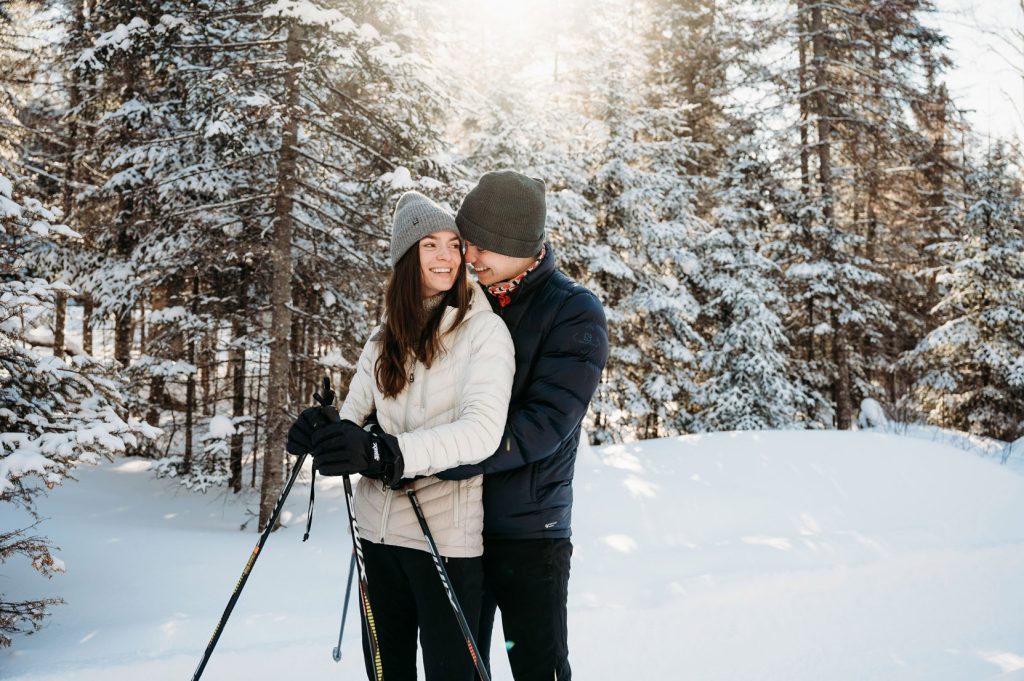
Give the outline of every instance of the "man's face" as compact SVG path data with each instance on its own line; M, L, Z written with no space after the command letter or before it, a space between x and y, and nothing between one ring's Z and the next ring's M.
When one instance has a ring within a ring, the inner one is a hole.
M465 258L466 262L472 266L481 284L488 286L509 280L519 275L531 266L536 259L532 257L522 258L503 255L482 249L467 240Z

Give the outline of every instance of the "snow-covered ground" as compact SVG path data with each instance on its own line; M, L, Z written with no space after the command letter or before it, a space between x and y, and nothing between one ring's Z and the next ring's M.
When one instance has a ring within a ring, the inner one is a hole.
M570 651L577 679L653 679L793 681L1024 680L1024 475L949 444L878 432L719 433L581 451L576 486L574 554L570 601ZM146 461L124 458L81 473L38 505L48 519L39 530L60 545L68 573L47 581L16 561L1 567L2 591L13 597L63 596L44 629L0 653L0 678L74 681L189 679L257 538L254 531L239 532L248 502L220 494L194 495L170 481L153 478ZM204 675L203 679L363 679L353 598L341 663L332 661L350 549L340 483L319 480L313 535L301 543L308 486L297 485L286 507L286 529L271 536ZM494 652L496 680L511 678L498 641ZM3 508L5 528L22 522L10 508Z

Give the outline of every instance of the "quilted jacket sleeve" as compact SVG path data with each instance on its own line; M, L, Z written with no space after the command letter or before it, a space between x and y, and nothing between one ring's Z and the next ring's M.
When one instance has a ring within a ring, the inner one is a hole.
M564 303L535 363L524 395L518 396L508 420L505 432L497 451L482 464L483 472L488 474L515 469L553 455L575 430L586 414L591 399L599 383L609 352L606 317L600 302L590 292L582 292L572 296Z
M470 334L470 351L468 357L457 359L466 366L460 390L457 419L450 423L397 435L405 464L404 473L406 477L429 475L463 464L477 463L491 455L498 446L505 426L515 368L514 347L508 329L499 317L488 312L467 320L465 332Z
M362 425L366 419L375 409L373 386L375 380L374 375L375 350L377 331L375 331L364 346L357 363L356 371L349 385L349 391L339 412L341 419L351 421L357 424Z

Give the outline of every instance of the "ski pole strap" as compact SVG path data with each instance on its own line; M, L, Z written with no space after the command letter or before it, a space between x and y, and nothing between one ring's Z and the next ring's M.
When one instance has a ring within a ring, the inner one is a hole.
M305 532L302 541L304 542L308 539L310 532L312 523L314 503L316 470L314 466L312 472L309 502L307 516L307 522Z

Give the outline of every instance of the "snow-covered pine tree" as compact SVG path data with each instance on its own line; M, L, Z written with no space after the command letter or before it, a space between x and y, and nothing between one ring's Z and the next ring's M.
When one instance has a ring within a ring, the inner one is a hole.
M923 54L925 74L924 96L912 106L917 125L916 134L905 142L913 162L914 171L904 195L915 196L916 210L903 212L891 232L900 234L900 238L888 248L892 282L894 286L894 328L888 339L887 358L898 357L913 349L927 332L939 325L933 312L940 299L937 277L940 263L939 253L932 245L956 240L963 221L957 219L960 212L954 200L958 193L957 182L963 174L956 140L965 138L968 127L952 101L941 78L943 68L948 65L948 58L939 52ZM886 383L888 404L895 405L908 393L912 380L905 362L896 362L891 369Z
M151 167L152 145L166 143L159 137L121 157L122 167L152 176L167 217L159 226L160 251L179 253L200 272L200 310L217 317L243 314L250 328L233 342L259 337L254 321L269 334L266 447L264 451L260 522L266 522L280 487L284 433L295 411L308 401L318 370L314 358L330 345L349 353L363 341L379 301L379 288L369 285L385 267L388 218L397 193L415 187L436 195L449 183L450 168L438 151L437 125L447 107L440 81L417 51L420 46L396 3L289 1L261 2L240 10L213 0L184 7L173 82L184 100L183 142L176 143L174 165ZM231 290L228 300L213 301L207 290Z
M822 414L822 422L842 428L853 426L853 405L863 396L880 392L879 384L888 376L891 362L884 340L894 324L892 272L908 266L901 259L905 205L918 202L914 184L916 162L910 111L926 95L922 57L942 44L940 36L922 26L919 15L930 7L926 1L895 5L855 1L826 4L799 1L791 18L790 46L785 58L774 60L774 82L784 85L778 93L780 119L793 122L782 130L781 148L790 147L783 160L800 176L799 192L789 194L780 242L789 242L780 256L788 277L787 296L791 303L790 331L811 391L829 395L834 414Z
M977 166L965 175L959 199L962 203L962 238L934 245L934 250L942 260L938 281L942 297L934 311L940 323L903 359L917 378L907 399L930 423L1009 441L1019 438L1024 432L1024 195L1021 188L1021 169L1010 161L1007 150L997 143Z
M487 171L510 168L542 180L546 186L547 231L561 269L588 287L594 283L587 267L591 245L597 240L595 211L588 199L596 150L602 139L587 133L595 125L578 105L583 82L601 72L587 58L579 59L580 50L590 42L591 17L589 0L559 3L532 2L528 13L530 25L510 33L492 31L484 18L449 8L444 23L454 27L452 42L443 58L451 63L460 99L457 109L464 113L456 140L460 165L466 168L468 181L462 184L460 196L468 190L479 175ZM609 438L597 425L618 408L598 396L592 403L584 429L598 441ZM481 32L480 41L459 38Z
M0 125L8 132L0 139L0 296L0 501L21 506L34 516L36 498L69 478L76 467L96 462L155 432L143 423L120 416L122 384L115 369L80 353L68 359L37 349L38 338L48 338L56 297L74 292L65 284L52 282L40 276L40 255L54 249L53 238L77 239L79 235L61 223L59 209L51 209L33 195L34 178L25 171L24 141L32 132L17 105L27 100L25 85L39 66L15 58L25 52L10 24L15 14L6 5L0 16ZM31 534L39 520L27 528L6 528L0 535L0 562L19 554L27 557L34 569L47 576L63 570L62 562L53 556L49 539ZM10 603L0 594L0 646L11 645L10 635L36 629L56 599L46 598Z
M644 50L651 65L647 78L683 103L680 113L683 127L694 144L689 151L686 172L689 176L707 178L695 186L698 191L696 209L701 218L708 219L712 207L713 178L720 173L736 119L734 90L744 87L749 75L749 64L763 39L757 35L756 25L743 3L730 0L697 0L683 4L672 0L647 0L648 12L643 33Z
M688 105L673 88L651 79L649 59L641 39L651 18L642 8L608 4L590 14L596 19L591 43L603 51L593 60L591 77L583 81L588 88L589 114L602 136L593 165L593 181L586 197L597 211L596 239L580 249L590 284L603 301L608 316L611 353L597 401L603 411L597 424L601 438L656 437L683 432L691 426L690 404L694 392L695 354L704 344L693 325L699 310L690 279L698 265L693 245L707 225L696 216L695 200L701 180L688 173L699 146L691 141L685 118Z
M709 336L708 346L700 356L702 379L694 400L701 410L694 418L694 430L702 431L776 429L797 427L807 421L812 404L791 364L791 350L782 317L789 311L780 289L781 270L764 252L774 217L770 201L780 179L773 176L771 164L761 156L761 143L748 131L735 146L727 150L722 173L716 178L711 230L697 241L697 252L701 265L696 278L706 301L701 308L701 327Z
M885 276L879 293L888 302L890 322L881 329L868 328L854 340L855 353L863 364L862 384L853 386L859 396L887 394L892 405L898 397L895 364L901 352L910 348L925 332L925 320L920 314L927 290L915 276L924 247L934 237L935 221L941 219L941 210L934 210L943 195L924 196L937 190L948 171L939 141L952 130L953 119L944 131L942 121L948 102L937 82L950 62L944 48L945 37L923 19L933 8L930 1L896 3L861 3L859 21L851 27L852 43L859 47L848 52L858 67L850 69L845 91L853 93L836 123L841 153L847 160L851 177L843 198L854 231L864 239L859 252ZM906 210L907 205L926 203L926 210Z

